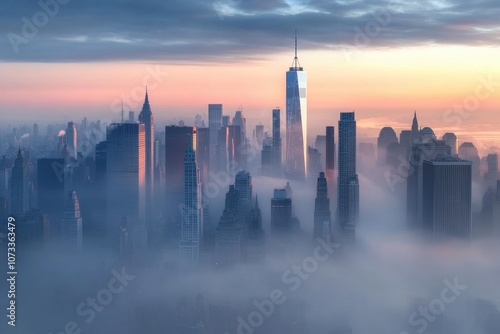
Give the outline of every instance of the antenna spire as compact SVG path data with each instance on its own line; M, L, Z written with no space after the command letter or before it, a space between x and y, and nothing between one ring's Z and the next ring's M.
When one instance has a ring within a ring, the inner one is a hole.
M295 30L295 43L294 54L294 58L293 63L291 69L298 71L297 70L303 71L302 70L302 68L300 66L300 64L298 58L298 45L297 30Z

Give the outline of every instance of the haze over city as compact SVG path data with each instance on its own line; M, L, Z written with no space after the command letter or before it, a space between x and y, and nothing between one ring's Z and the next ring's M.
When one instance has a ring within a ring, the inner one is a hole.
M500 175L499 171L500 123L499 3L493 0L435 1L214 0L131 1L20 0L0 3L0 269L3 282L0 286L1 333L89 333L248 334L287 333L361 334L376 333L415 334L496 334L500 332L500 259Z

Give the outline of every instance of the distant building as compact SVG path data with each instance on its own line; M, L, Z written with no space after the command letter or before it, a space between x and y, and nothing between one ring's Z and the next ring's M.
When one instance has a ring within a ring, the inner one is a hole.
M293 227L292 216L292 200L288 193L286 189L275 189L273 198L271 200L271 231L276 235L283 235L292 232Z
M308 146L308 154L307 156L310 175L316 175L323 170L321 164L321 154L318 149Z
M478 182L480 181L480 159L477 148L475 146L472 142L464 142L459 146L458 153L458 157L461 159L468 160L472 162L472 177L473 181Z
M272 137L265 137L262 144L261 157L261 175L266 176L271 176L275 175L274 172L274 161L273 159L274 157Z
M77 156L78 151L77 140L77 131L75 123L71 121L72 122L68 122L67 128L65 133L66 139L66 143L69 154L71 158L76 159L77 159L78 155Z
M219 138L219 131L222 126L222 104L209 104L208 107L209 138L209 160L210 158L209 169L210 171L217 172L218 170L217 154Z
M471 162L452 157L439 156L436 159L424 161L423 168L423 212L424 230L431 233L434 239L455 238L470 240L472 228L471 221Z
M26 212L30 209L30 181L28 171L28 167L26 162L20 149L19 148L18 153L13 165L11 173L10 191L11 205L11 214L17 216L18 216Z
M282 146L280 126L281 126L280 117L280 108L276 108L272 110L272 134L273 168L273 173L276 177L281 175L282 161Z
M458 140L455 134L453 133L447 133L443 135L442 140L444 140L446 144L450 146L451 150L451 154L455 156L458 154L457 148L458 146Z
M262 227L262 214L259 206L257 196L255 199L255 204L250 211L249 215L248 224L248 231L246 235L246 251L245 249L246 261L249 263L253 263L262 262L265 258L265 248L264 231Z
M378 158L378 163L381 164L386 164L387 149L390 144L394 143L398 143L398 139L395 132L393 128L389 127L385 127L381 129L377 142Z
M216 229L215 236L215 248L214 253L216 266L223 267L230 266L239 263L241 260L241 253L242 243L243 227L237 211L238 205L238 195L234 185L230 185L228 193L226 195L225 206L223 214Z
M147 89L146 89L145 100L141 111L138 118L140 123L144 124L145 134L145 176L146 180L145 189L146 194L145 198L146 204L146 217L149 223L151 222L153 214L154 179L154 172L155 166L154 162L155 150L155 135L154 120L149 101Z

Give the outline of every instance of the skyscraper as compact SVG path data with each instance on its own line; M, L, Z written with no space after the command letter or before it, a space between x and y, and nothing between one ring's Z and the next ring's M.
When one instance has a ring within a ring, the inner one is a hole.
M286 168L287 176L296 179L301 180L305 179L307 172L307 75L299 63L297 55L297 36L295 36L295 55L293 63L286 75Z
M153 208L154 180L154 151L155 153L154 145L155 141L154 122L153 115L150 107L147 89L147 86L146 89L145 100L141 111L138 118L140 123L144 124L145 132L145 175L146 181L145 190L146 194L145 198L146 202L146 216L149 221L152 218Z
M252 205L252 193L253 189L252 182L252 178L249 172L245 171L239 171L235 177L235 189L237 190L238 198L238 211L247 212L251 209Z
M241 259L241 245L243 229L237 212L238 204L238 195L234 185L230 185L229 190L226 195L225 207L219 223L215 233L215 251L214 249L215 263L218 266L228 266L238 263Z
M416 144L420 142L420 138L419 127L417 118L416 114L416 110L414 113L413 121L412 119L411 136L411 145Z
M276 176L281 176L282 156L282 145L280 131L281 122L280 121L280 108L276 108L272 110L272 145L273 157L272 161L274 174Z
M288 194L286 189L275 189L273 198L271 200L271 228L272 232L276 235L282 235L290 233L292 230L292 200Z
M37 176L38 184L37 188L38 208L43 212L47 214L51 219L55 218L55 220L60 221L61 214L64 210L65 200L64 184L65 186L65 176L64 159L41 158L37 162Z
M331 216L330 205L328 195L327 179L324 172L321 172L317 180L317 195L315 200L314 223L314 227L313 238L315 239L320 238L329 243L331 236Z
M77 149L77 131L75 123L73 121L69 121L67 126L66 133L65 131L67 149L71 158L76 159L77 159L78 150Z
M261 175L265 176L269 176L276 175L275 173L274 164L274 155L272 138L270 137L265 137L262 142L261 161Z
M332 126L326 126L326 147L325 168L326 176L328 187L328 194L330 198L331 202L336 203L335 198L336 189L335 184L336 186L335 167L335 156L336 152L335 141L335 128Z
M250 263L260 262L265 258L265 254L264 231L262 227L262 214L258 204L257 195L255 199L255 204L250 211L249 215L248 230L246 237L246 261Z
M424 230L432 235L434 239L454 238L470 240L472 231L471 220L471 162L454 157L448 156L439 156L435 159L431 160L425 160L423 164L423 214Z
M222 126L222 104L209 104L208 107L209 129L209 144L210 142L209 157L210 162L209 165L209 170L215 172L218 170L217 154L217 150L219 139L219 131Z
M119 227L124 216L129 217L130 221L137 223L144 222L145 216L145 129L144 124L134 123L113 123L107 129L106 159L107 203L107 231L108 237L117 242L120 231Z
M199 264L200 250L200 244L202 239L203 227L203 217L202 198L200 176L197 166L195 152L191 145L185 150L184 167L184 195L183 218L181 232L181 239L179 253L181 263L188 266L195 266Z
M20 215L24 213L29 210L30 206L29 196L30 192L30 184L27 165L22 154L21 149L19 149L18 153L13 165L11 173L12 173L10 185L11 191L11 214L16 215Z
M377 143L378 155L378 164L384 165L386 164L387 150L388 146L393 143L398 143L398 139L395 132L393 128L389 127L384 127L380 131Z
M448 145L451 147L451 154L455 156L457 155L458 141L457 136L453 133L445 133L442 138L446 143Z
M71 191L68 196L66 200L66 205L63 216L61 224L61 237L64 244L68 246L69 249L82 250L82 218L80 212L80 208L78 198L75 191Z
M410 162L409 160L411 171L407 178L407 220L410 228L417 231L421 231L423 222L423 170L422 166L424 160L430 160L434 159L439 155L448 156L452 153L450 148L443 140L433 140L429 142L414 144L410 153Z
M338 223L344 230L352 233L358 219L359 211L359 186L358 177L356 171L356 121L354 112L341 112L338 128L339 132L338 167L338 200L337 211ZM348 236L350 239L352 236Z

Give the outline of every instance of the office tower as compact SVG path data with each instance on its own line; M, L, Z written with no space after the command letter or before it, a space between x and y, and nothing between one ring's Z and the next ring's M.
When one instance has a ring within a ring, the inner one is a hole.
M229 126L219 128L218 137L216 157L217 163L215 171L211 172L224 171L228 171L228 152L229 130Z
M209 171L217 172L219 165L217 159L217 155L219 139L219 131L222 126L222 104L209 104L208 107L209 129L209 138L210 144L209 157L210 161L209 166Z
M431 141L436 140L436 137L433 130L429 127L425 127L421 129L419 133L420 135L420 139L422 143L427 143Z
M273 198L271 200L271 231L276 235L282 235L290 233L292 230L292 200L288 193L287 189L275 189Z
M82 249L82 218L80 212L80 208L78 199L77 195L75 191L68 192L69 195L66 200L66 205L63 216L61 224L61 236L63 243L71 249L80 250Z
M243 229L237 212L238 204L238 195L234 185L230 185L229 190L226 195L224 210L215 233L215 248L214 253L216 266L224 267L238 263L241 259L241 245Z
M30 207L30 203L29 199L30 195L30 184L28 172L28 167L26 162L19 148L18 153L13 165L11 173L11 180L10 184L11 196L11 214L17 216L22 214L26 212Z
M230 116L226 115L225 115L223 116L222 117L222 127L226 127L230 125L231 125L231 120Z
M423 172L422 165L424 160L430 160L435 159L439 155L447 156L451 155L451 149L443 140L436 140L426 143L420 143L413 146L410 154L408 178L406 179L407 183L407 219L408 225L412 230L421 231L423 222Z
M265 138L264 135L264 126L262 125L256 125L255 132L255 136L257 143L258 146L261 147L263 139Z
M343 228L345 232L349 232L346 236L349 240L354 238L353 232L359 216L359 186L358 177L356 171L356 121L354 112L344 112L340 114L340 118L338 126L339 132L338 165L338 190L337 197L338 201L337 208L337 212L338 224Z
M196 154L191 145L185 150L184 167L184 195L183 218L181 232L181 240L179 248L179 255L181 264L188 266L197 266L199 263L201 243L203 236L203 217L202 198L200 176L196 161Z
M321 171L325 171L326 169L326 136L324 135L317 135L316 137L315 144L314 148L317 149L321 156Z
M458 158L449 156L440 156L432 160L425 160L423 164L423 212L424 230L430 233L434 239L455 238L470 240L471 236L471 162L462 160Z
M404 148L406 152L410 152L412 144L412 131L410 130L403 130L400 132L399 141L400 143Z
M197 128L197 137L196 150L197 166L200 171L200 175L201 183L204 184L208 182L208 175L209 153L209 128L204 127L202 128Z
M165 126L165 170L166 206L165 206L167 217L180 221L181 215L179 207L184 201L184 160L186 149L192 147L196 152L197 132L195 127Z
M238 211L249 211L252 205L252 193L253 189L252 182L252 178L249 172L245 171L239 171L235 177L235 182L234 187L237 192L238 196Z
M235 124L227 126L227 157L228 167L230 171L237 170L244 168L244 161L243 154L244 152L242 131L240 125L233 125Z
M480 181L480 159L477 148L475 146L472 142L464 142L459 146L458 153L458 157L461 159L472 161L472 177L473 181L478 182Z
M128 122L130 123L134 123L135 121L135 112L133 111L129 111Z
M442 140L444 140L446 144L450 146L451 148L451 154L455 156L458 154L457 150L458 144L458 140L455 134L453 133L447 133L443 135Z
M295 36L295 55L293 63L286 75L286 172L287 176L295 179L301 180L305 179L307 172L307 79L307 75L299 63L297 55L297 36Z
M70 158L76 159L78 158L77 153L78 152L77 145L77 131L75 123L71 121L72 122L68 122L67 128L65 133L67 150L68 150Z
M322 167L321 160L322 156L318 149L308 146L308 153L307 157L308 159L308 163L309 175L316 175L320 172L322 171Z
M265 137L262 143L261 160L261 175L266 176L268 176L277 175L273 172L275 171L274 167L275 165L273 146L273 142L271 137Z
M239 110L235 112L235 116L233 117L232 124L233 125L239 126L240 128L242 140L243 142L246 138L246 119L244 116L242 111L240 110Z
M327 180L324 172L321 172L317 180L317 195L315 201L314 221L314 225L313 238L315 239L320 238L327 242L331 241L331 219L330 202L328 196L328 191Z
M58 219L63 211L64 210L65 196L64 188L65 180L65 170L64 159L41 158L37 162L37 175L38 185L37 189L38 203L38 208L52 218Z
M249 263L255 263L263 261L265 257L264 231L262 227L262 215L261 211L259 207L257 196L255 198L255 203L251 210L250 210L248 222L248 231L246 239L246 261Z
M325 169L326 176L328 187L328 195L331 201L331 204L336 203L336 186L335 163L336 148L335 145L335 128L332 126L326 126L326 134L325 138L326 144Z
M411 144L413 145L421 142L419 130L418 120L417 119L416 112L414 112L414 116L412 121L411 134Z
M107 190L106 194L107 214L106 230L108 238L117 243L120 230L119 226L124 216L126 216L133 222L137 224L145 221L145 159L146 155L145 150L145 129L144 124L134 123L113 123L107 127L106 154L106 178Z
M378 164L384 165L386 163L387 149L390 144L394 143L398 143L398 139L394 130L390 127L385 127L381 129L377 142L378 158Z
M281 176L282 158L282 147L280 129L281 124L280 119L280 108L276 108L272 110L272 139L273 161L273 166L274 176Z
M498 154L494 153L495 154L488 154L486 158L487 166L487 170L485 174L484 175L484 184L486 189L491 188L495 190L498 177Z
M145 198L146 204L146 219L150 222L152 218L153 212L154 177L154 155L155 151L154 146L155 141L154 120L149 101L147 87L145 97L142 109L138 117L139 123L144 124L145 134L145 176L146 180L145 189L146 194Z

